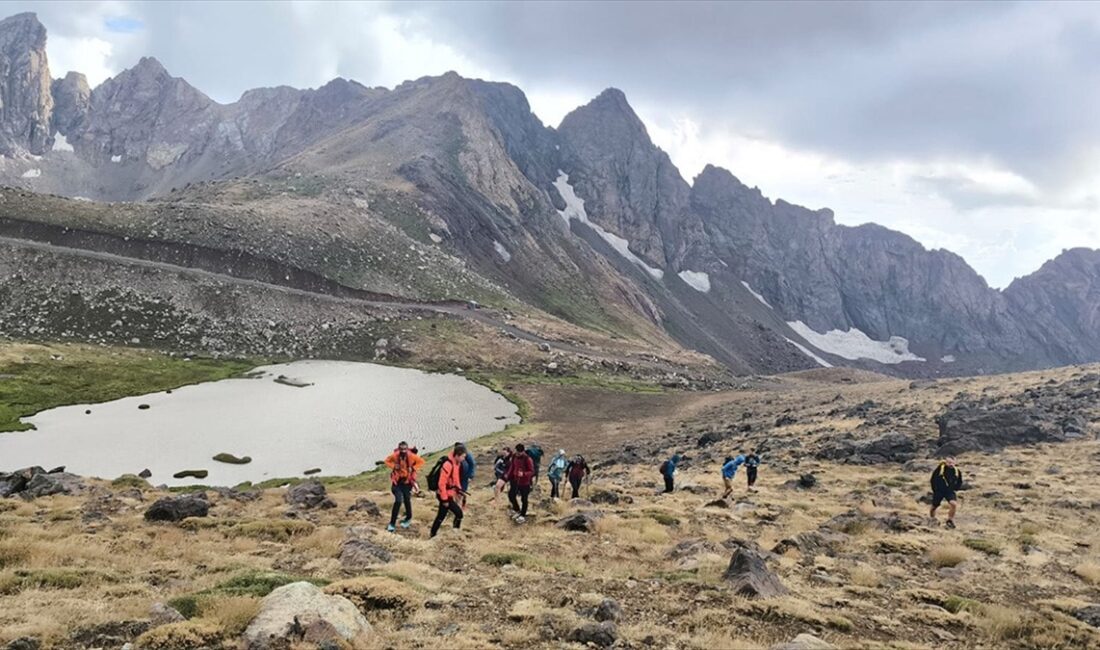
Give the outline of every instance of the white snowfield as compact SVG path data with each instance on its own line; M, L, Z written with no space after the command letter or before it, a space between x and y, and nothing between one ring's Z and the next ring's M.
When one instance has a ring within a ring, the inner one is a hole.
M37 168L33 168L35 169L30 169L22 173L21 178L37 178L41 176L41 170Z
M711 286L708 273L687 270L683 270L678 273L679 277L690 286L703 293L709 293Z
M71 152L74 151L73 147L61 133L56 133L54 142L50 151L67 151Z
M613 248L623 256L643 269L652 277L659 280L663 278L663 270L649 266L646 262L629 250L629 242L625 239L606 231L600 226L590 221L586 212L583 199L577 196L573 188L569 183L568 175L559 170L559 175L553 184L567 205L564 210L558 211L568 226L570 220L576 220L586 224L590 227Z
M772 307L764 297L759 293L752 289L752 287L746 281L742 280L741 283L745 288L749 292L760 302L764 305L770 309L772 309Z
M788 338L785 340L795 347L801 352L811 358L821 366L827 368L833 367L833 365L814 353L804 346Z
M496 252L501 257L503 261L507 263L511 260L512 256L506 248L498 241L494 240L493 244Z
M907 361L925 361L925 359L909 352L908 340L902 337L894 336L887 341L875 341L856 327L846 331L832 330L822 334L815 331L801 321L792 321L787 323L793 330L813 346L823 351L849 360L868 359L887 364L895 364Z

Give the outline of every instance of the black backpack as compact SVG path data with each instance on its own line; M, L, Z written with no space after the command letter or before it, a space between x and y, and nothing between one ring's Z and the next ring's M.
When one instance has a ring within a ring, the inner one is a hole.
M662 476L666 476L669 463L667 460L663 462L662 463L659 468L660 473Z
M535 465L539 465L543 455L543 451L540 446L536 445L530 445L526 450L527 454L531 457Z
M437 492L439 487L439 482L441 475L442 466L448 459L447 455L439 459L428 475L427 480L428 491Z

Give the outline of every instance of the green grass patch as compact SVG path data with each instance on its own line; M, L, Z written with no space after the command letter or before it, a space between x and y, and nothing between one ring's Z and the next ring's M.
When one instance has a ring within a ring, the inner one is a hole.
M315 529L314 525L307 521L297 520L267 519L238 524L228 530L227 534L232 537L240 536L272 541L285 542L296 536L310 535Z
M320 587L329 584L327 580L304 577L279 572L265 571L247 571L231 578L219 584L213 588L200 593L199 595L244 596L264 597L277 588L291 583L305 581Z
M1000 545L993 541L981 538L965 538L963 544L967 547L981 552L987 555L994 556L999 556L1001 553Z
M680 520L674 516L664 512L648 510L643 512L644 514L658 523L665 526L677 526L680 524Z
M492 566L500 567L508 565L521 566L528 565L532 560L531 556L523 553L515 552L500 552L498 553L487 553L480 558L482 562Z
M125 474L111 481L111 487L122 488L149 488L150 486L146 480L134 474Z
M254 367L258 362L246 360L221 360L194 358L188 361L151 351L125 348L94 348L90 346L70 345L45 346L0 343L0 374L5 377L0 383L0 432L29 430L34 427L19 420L50 408L74 404L95 404L131 396L172 389L191 384L234 377Z
M947 598L943 604L943 608L952 613L957 614L963 611L973 611L981 607L981 603L975 600L953 595Z
M18 570L0 576L0 594L5 595L17 594L28 589L76 589L86 584L100 580L103 576L95 572L80 570L53 568L48 569Z

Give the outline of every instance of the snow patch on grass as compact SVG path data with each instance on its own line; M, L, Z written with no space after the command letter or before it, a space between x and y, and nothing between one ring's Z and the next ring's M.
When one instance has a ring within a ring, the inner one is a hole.
M840 330L831 330L825 333L818 333L801 321L792 321L787 323L796 333L816 348L849 360L868 359L887 364L895 364L907 361L925 361L925 359L909 352L908 340L902 337L895 336L886 341L876 341L857 328L852 328L846 331Z
M678 273L679 277L690 286L703 293L709 293L711 286L708 273L687 270L683 270Z
M52 147L50 151L66 151L70 152L74 151L73 147L61 133L57 133Z
M763 296L763 295L753 290L751 286L747 282L742 280L741 283L747 291L751 293L757 300L770 309L773 308Z
M509 262L512 258L512 256L506 248L498 241L494 240L493 244L496 252L501 257L504 262Z
M573 188L569 183L569 179L567 174L559 170L559 176L553 183L566 204L565 210L559 210L559 213L568 226L570 220L577 220L589 226L614 249L625 258L639 266L655 279L663 279L663 270L649 266L645 261L630 251L628 240L604 230L601 226L590 221L586 212L583 199L577 196Z
M22 173L21 178L37 178L41 176L41 170L36 168L30 169Z
M122 155L114 155L112 156L111 157L111 162L114 163L120 163L122 159Z
M435 233L429 233L429 237L432 242L439 244L443 241L443 238L439 235Z
M942 357L941 358L941 362L946 363L953 363L957 360L956 359L954 355L946 355Z
M786 341L795 347L801 352L815 361L822 367L829 368L833 367L833 365L814 353L804 346L788 338L787 337Z

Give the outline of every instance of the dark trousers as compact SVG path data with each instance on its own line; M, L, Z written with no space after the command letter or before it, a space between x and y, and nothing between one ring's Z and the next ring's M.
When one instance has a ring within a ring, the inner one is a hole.
M752 466L746 468L747 478L747 483L749 487L753 486L755 484L757 477L757 467L750 467Z
M582 482L582 478L572 478L572 476L569 480L572 492L571 498L575 499L579 498L580 488Z
M439 500L439 504L438 511L432 526L430 536L434 537L437 533L448 513L452 513L454 516L453 528L459 529L463 518L463 510L456 500L453 499L449 500Z
M552 488L551 493L551 498L560 498L560 491L561 477L550 477L549 479L551 483Z
M511 506L515 510L522 516L526 517L528 509L528 500L531 489L531 486L522 487L518 486L513 482L510 487L508 495ZM521 504L517 501L517 494L519 495Z
M391 491L394 496L394 502L392 507L390 525L392 526L396 524L402 503L404 504L405 510L405 520L412 520L412 506L411 497L412 489L411 484L405 483L403 484L396 484L391 487Z
M672 475L665 475L664 478L665 487L664 492L666 493L670 493L674 491L674 480Z

